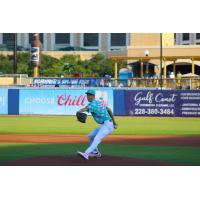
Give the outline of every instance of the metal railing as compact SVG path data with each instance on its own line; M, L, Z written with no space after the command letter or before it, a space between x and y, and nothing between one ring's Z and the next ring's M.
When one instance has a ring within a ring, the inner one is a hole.
M168 78L166 79L150 78L133 78L131 79L113 79L112 82L112 86L120 88L126 87L131 88L160 88L162 87L164 89L200 89L200 78L184 78L178 79L176 78L172 79ZM162 84L161 82L162 80Z
M28 86L35 87L67 87L71 88L71 87L75 88L86 87L113 87L117 88L142 89L161 89L161 87L164 89L200 89L200 78L182 78L177 79L177 78L173 79L167 78L168 79L148 78L142 78L120 79L116 79L112 78L108 79L102 78L93 78L94 80L93 84L85 82L86 81L80 81L81 78L73 78L74 83L73 81L70 85L68 81L66 84L59 85L59 84L52 85L48 85L44 83L42 84L33 84L33 78L31 78L25 75L20 75L22 76L16 75L17 76L7 75L8 76L3 75L5 76L0 76L0 86L21 86L30 87ZM14 84L14 78L17 78L17 85ZM75 81L75 80L79 80L79 81ZM161 83L162 80L162 85Z

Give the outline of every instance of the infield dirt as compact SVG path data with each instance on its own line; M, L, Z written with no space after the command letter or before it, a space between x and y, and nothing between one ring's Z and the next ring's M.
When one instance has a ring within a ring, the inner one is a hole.
M103 143L112 144L117 144L138 145L148 145L167 146L195 146L200 147L200 136L172 136L146 135L109 135L103 142ZM72 143L83 144L88 143L88 140L86 135L33 135L5 134L1 134L0 137L0 142L5 142L26 143L61 143L74 144Z

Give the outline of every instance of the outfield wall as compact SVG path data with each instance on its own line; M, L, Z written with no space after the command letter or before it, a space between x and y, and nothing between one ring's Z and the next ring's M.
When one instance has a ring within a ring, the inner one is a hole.
M19 114L38 114L43 115L41 114L48 115L75 115L78 110L84 107L88 104L87 99L85 94L87 90L85 89L79 90L81 89L20 89L19 92L20 99L19 102ZM111 89L103 89L99 90L96 90L96 95L97 99L103 98L105 105L109 105L113 110L113 90Z
M137 90L133 91L127 89L124 93L124 99L125 105L126 115L131 116L161 116L159 117L165 116L176 117L174 116L181 117L200 117L200 91L196 90L166 90L162 91L158 90Z
M8 89L0 89L0 114L8 114Z
M196 90L137 90L125 89L103 88L96 88L96 97L101 100L113 110L115 116L138 116L183 117L200 117L200 91ZM17 115L75 115L76 111L88 104L85 93L87 89L42 88L18 88L12 89L0 88L0 114Z

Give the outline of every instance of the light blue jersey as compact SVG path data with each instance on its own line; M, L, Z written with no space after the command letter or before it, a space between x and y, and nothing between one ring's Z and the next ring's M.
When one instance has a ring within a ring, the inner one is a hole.
M87 106L88 110L92 115L95 121L100 124L104 124L102 123L107 120L111 120L112 119L109 114L107 110L105 105L104 105L103 101L98 101L100 100L93 99Z

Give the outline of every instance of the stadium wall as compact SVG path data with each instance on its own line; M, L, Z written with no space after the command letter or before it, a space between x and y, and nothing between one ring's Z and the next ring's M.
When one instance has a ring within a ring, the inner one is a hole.
M101 100L112 109L115 116L149 116L172 117L200 117L200 90L149 90L148 89L142 90L119 89L109 88L95 88L96 92L96 97ZM88 104L85 93L88 89L75 89L53 88L20 88L14 89L0 88L0 114L9 115L75 115L76 111Z
M0 89L0 114L8 114L8 89L2 89L4 88Z

